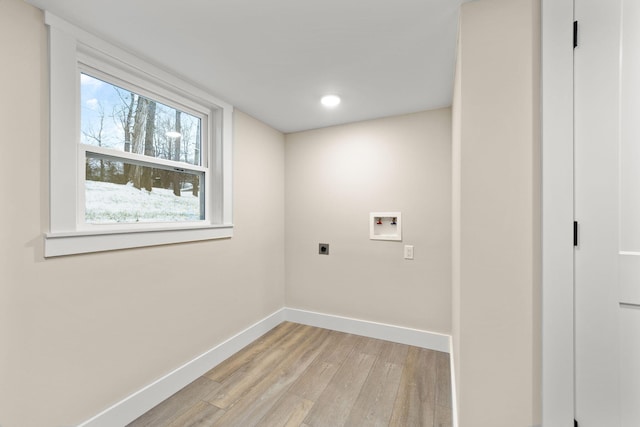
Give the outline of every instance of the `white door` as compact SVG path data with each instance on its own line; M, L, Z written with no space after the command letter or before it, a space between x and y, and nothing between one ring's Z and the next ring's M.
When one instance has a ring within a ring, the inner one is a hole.
M579 24L579 43L574 53L575 107L575 215L579 225L579 245L575 251L575 412L580 427L596 427L613 426L640 427L640 0L575 0L575 16Z

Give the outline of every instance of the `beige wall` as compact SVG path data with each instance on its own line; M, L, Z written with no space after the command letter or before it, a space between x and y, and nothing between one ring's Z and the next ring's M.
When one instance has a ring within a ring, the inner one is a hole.
M453 246L454 261L453 284L453 324L460 426L528 426L540 423L540 227L539 90L539 41L540 35L539 4L538 0L480 0L462 6L457 87L453 110L454 139Z
M44 260L42 235L47 219L47 102L46 35L41 12L19 0L0 0L0 110L0 121L2 148L0 174L6 192L0 210L0 423L4 427L39 427L76 425L282 307L284 303L284 135L241 113L235 112L234 185L234 206L235 236L231 239L48 259Z
M445 333L450 333L450 259L451 174L450 169L451 113L449 108L286 135L286 304L290 307ZM368 214L372 211L402 211L403 242L369 240ZM403 260L404 244L415 245L415 260ZM318 255L318 243L330 243L330 256Z

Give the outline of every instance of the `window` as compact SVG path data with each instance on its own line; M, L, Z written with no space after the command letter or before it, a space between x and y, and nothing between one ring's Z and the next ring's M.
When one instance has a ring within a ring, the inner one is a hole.
M50 139L50 231L45 234L45 256L52 256L220 238L232 237L231 206L231 107L188 83L69 24L46 12L45 21L49 27L50 47Z
M188 222L205 220L205 192L201 190L209 170L202 157L207 132L202 132L202 124L207 122L206 113L185 111L139 94L140 90L125 89L108 82L108 78L97 78L89 74L100 75L95 71L87 71L83 66L80 73L80 147L85 164L84 191L84 223L88 224Z

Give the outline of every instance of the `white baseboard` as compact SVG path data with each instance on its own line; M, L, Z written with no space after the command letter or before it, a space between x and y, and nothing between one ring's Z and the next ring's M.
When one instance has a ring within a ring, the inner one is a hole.
M213 348L117 403L90 419L82 423L77 427L110 427L126 425L192 382L223 361L284 321L288 321L374 338L450 353L450 337L443 334L344 317L288 308L284 308L277 311Z
M201 376L214 367L281 323L285 320L284 309L280 309L246 329L178 368L88 420L77 427L107 427L124 426L146 412Z
M450 353L450 336L443 334L380 323L320 313L303 310L289 308L285 308L285 320L317 327L379 339Z

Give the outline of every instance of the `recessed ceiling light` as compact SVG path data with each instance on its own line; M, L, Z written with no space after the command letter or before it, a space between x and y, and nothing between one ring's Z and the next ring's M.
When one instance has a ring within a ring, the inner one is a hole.
M165 133L166 136L172 138L177 138L182 136L181 133L174 131L169 131Z
M341 100L339 96L335 95L326 95L321 98L321 103L326 107L331 108L335 107L340 104Z

